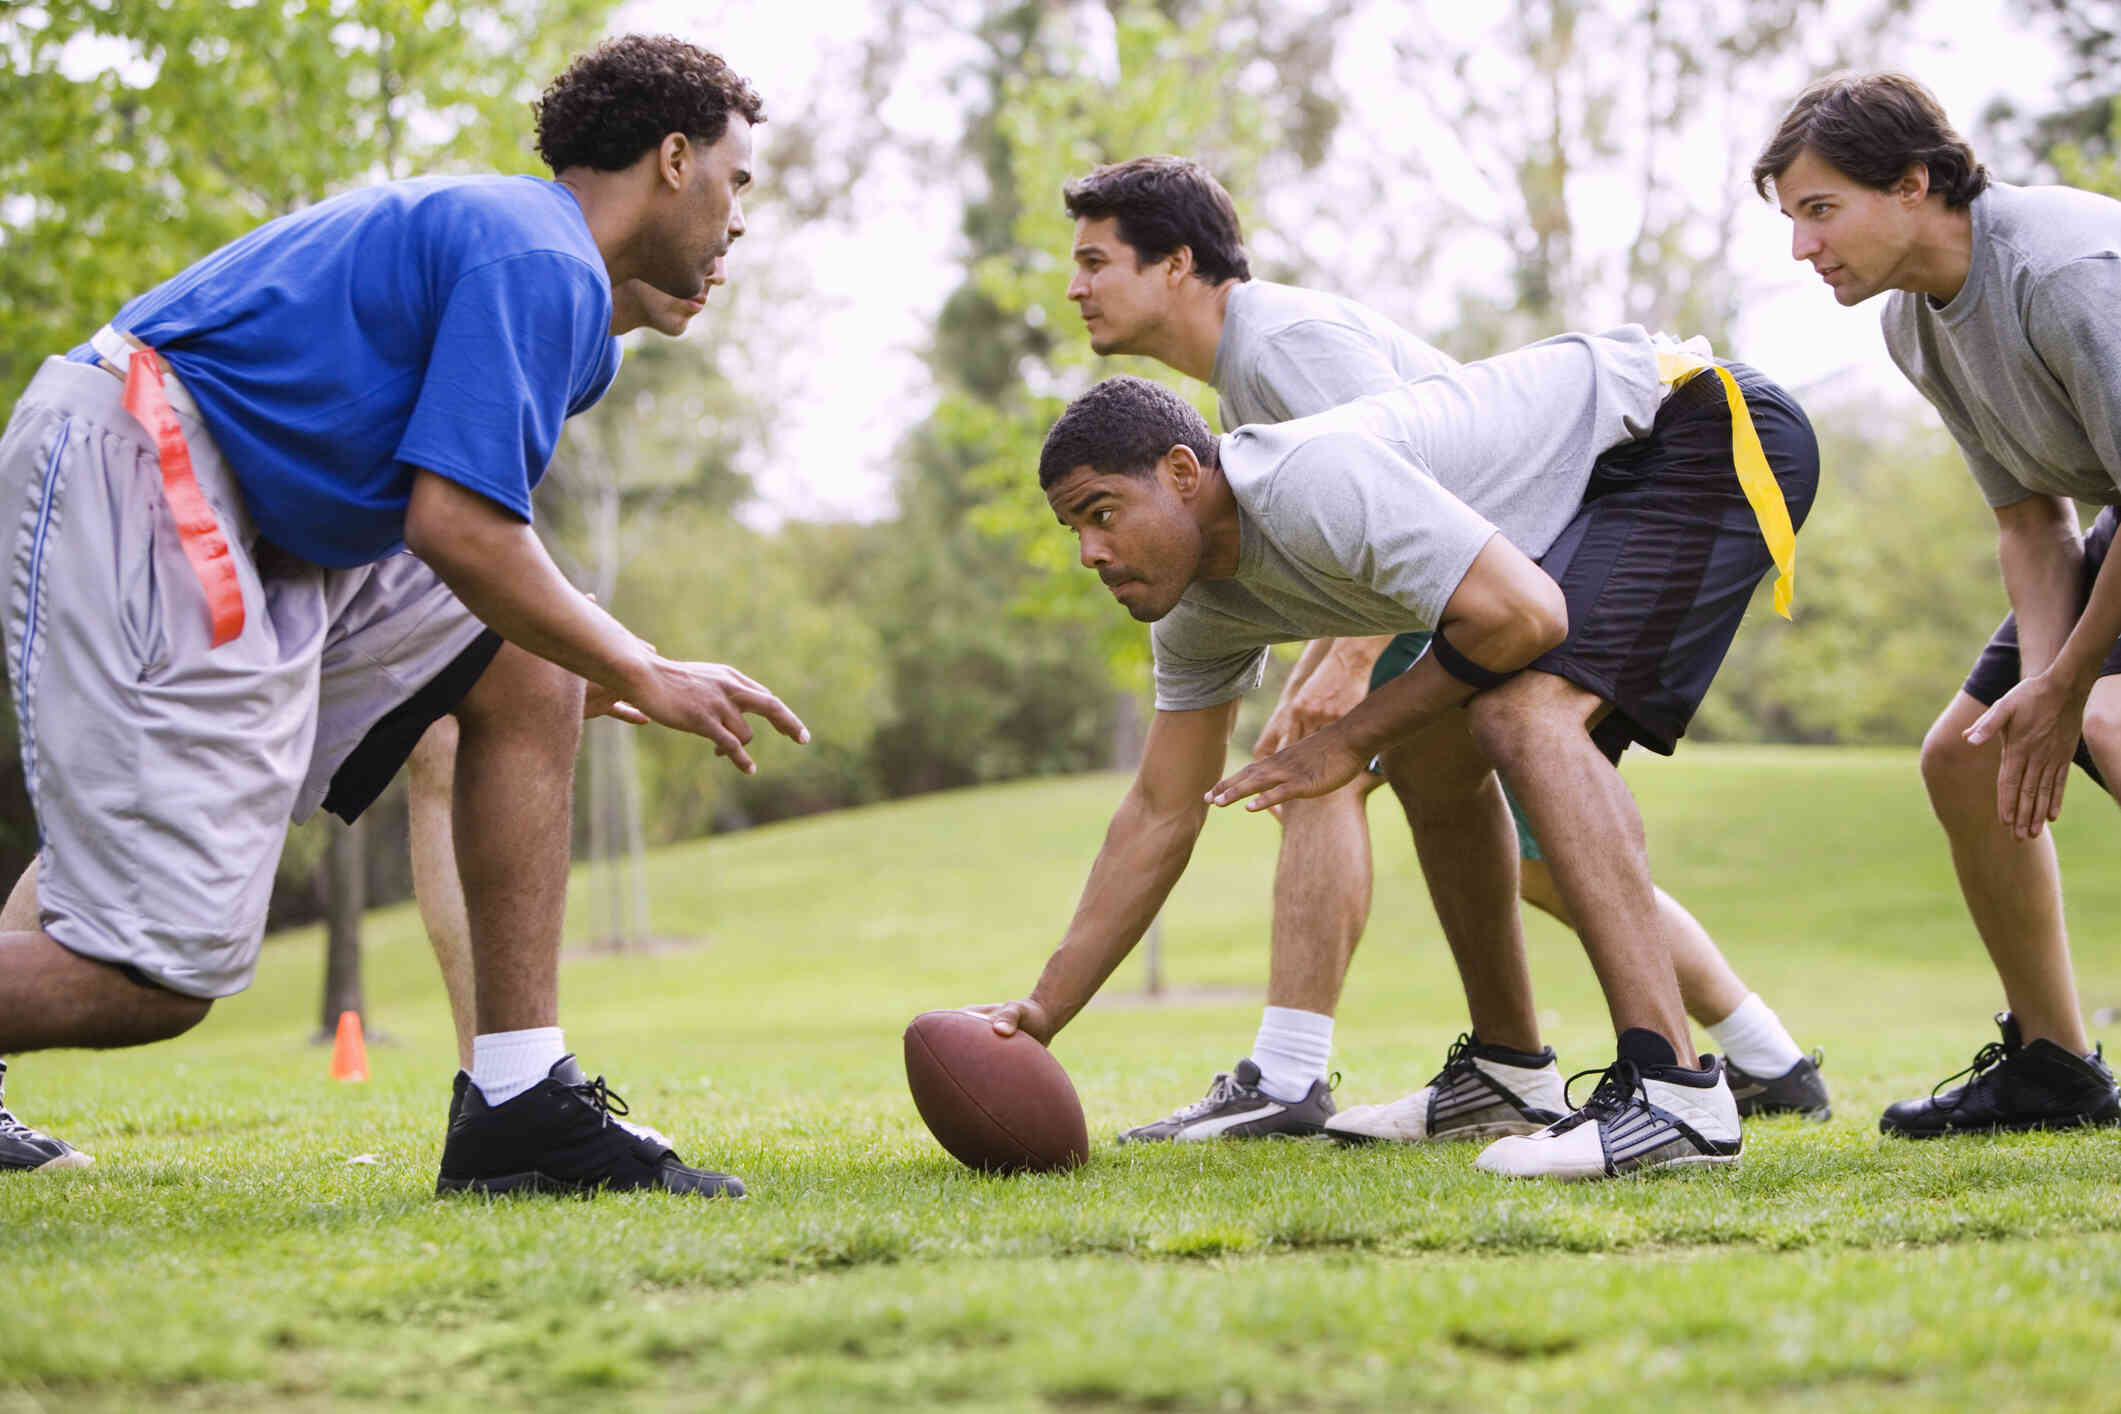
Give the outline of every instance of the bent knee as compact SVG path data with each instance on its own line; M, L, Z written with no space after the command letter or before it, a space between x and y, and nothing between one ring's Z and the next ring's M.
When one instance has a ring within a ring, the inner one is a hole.
M2110 784L2115 780L2115 774L2108 766L2121 766L2121 702L2095 692L2087 707L2082 728L2084 743Z
M570 723L578 729L581 720L586 684L572 672L510 643L504 643L459 705L456 716L468 725L535 724L546 730L559 729Z
M1920 753L1920 766L1924 785L1933 802L1966 794L1977 795L1985 799L1993 793L1998 760L1994 744L1973 745L1962 734L1975 718L1957 707L1948 710L1931 725L1923 740Z

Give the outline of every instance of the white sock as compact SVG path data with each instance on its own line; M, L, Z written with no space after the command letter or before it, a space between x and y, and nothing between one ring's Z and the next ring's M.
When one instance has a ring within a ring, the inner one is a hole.
M1777 1078L1787 1073L1804 1055L1773 1010L1755 994L1749 993L1743 1002L1725 1019L1706 1028L1728 1059L1748 1074L1763 1079Z
M528 1090L546 1078L553 1066L566 1054L561 1027L546 1027L475 1035L471 1079L491 1105L497 1106Z
M1261 1089L1273 1099L1292 1103L1304 1099L1313 1083L1326 1078L1335 1020L1329 1015L1272 1005L1265 1007L1251 1056L1261 1073Z

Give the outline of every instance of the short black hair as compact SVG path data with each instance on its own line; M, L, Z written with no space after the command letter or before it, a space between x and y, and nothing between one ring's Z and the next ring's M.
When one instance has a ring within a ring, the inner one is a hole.
M1138 262L1161 260L1183 245L1192 251L1195 275L1209 284L1252 278L1241 226L1231 195L1200 164L1183 157L1160 154L1104 165L1063 186L1063 198L1068 215L1075 220L1116 218L1119 238L1136 251Z
M671 36L628 35L610 39L578 57L548 85L533 105L539 154L555 174L578 166L603 171L623 171L674 131L710 146L721 140L733 111L755 126L766 121L761 97L716 54Z
M1927 166L1931 189L1941 194L1949 208L1964 207L1989 186L1990 174L1950 122L1934 95L1917 80L1897 72L1868 73L1838 72L1812 82L1795 101L1751 169L1756 192L1766 199L1770 182L1775 182L1806 149L1857 183L1877 191L1889 191L1914 163Z
M1070 403L1045 436L1039 462L1039 484L1045 491L1080 467L1089 466L1096 474L1122 474L1145 477L1173 446L1187 445L1203 466L1217 466L1217 443L1201 414L1183 398L1163 385L1135 376L1117 376L1103 380Z

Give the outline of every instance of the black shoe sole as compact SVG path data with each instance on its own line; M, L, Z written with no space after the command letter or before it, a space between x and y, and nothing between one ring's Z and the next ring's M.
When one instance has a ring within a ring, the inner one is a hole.
M2121 1126L2121 1112L2099 1116L2078 1116L2047 1118L2024 1121L2003 1121L1982 1125L1952 1126L1936 1129L1912 1129L1895 1127L1881 1117L1879 1125L1881 1134L1892 1137L1918 1140L1990 1134L2023 1133L2051 1130L2060 1131L2080 1128Z
M534 1170L521 1173L470 1178L438 1177L436 1191L438 1197L461 1193L497 1196L524 1195L590 1198L607 1191L644 1191L611 1189L604 1183L588 1184L555 1178ZM678 1196L741 1200L749 1195L744 1191L730 1193L725 1189L710 1193L692 1192L674 1194ZM652 1191L676 1192L659 1186Z

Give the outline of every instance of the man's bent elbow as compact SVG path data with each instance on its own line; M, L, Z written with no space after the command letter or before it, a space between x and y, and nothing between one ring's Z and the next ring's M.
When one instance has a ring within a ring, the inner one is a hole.
M1495 655L1514 668L1522 667L1561 645L1569 634L1569 620L1566 599L1557 583L1541 574L1536 583L1527 583L1520 594L1513 596L1508 617L1495 636L1499 652Z

